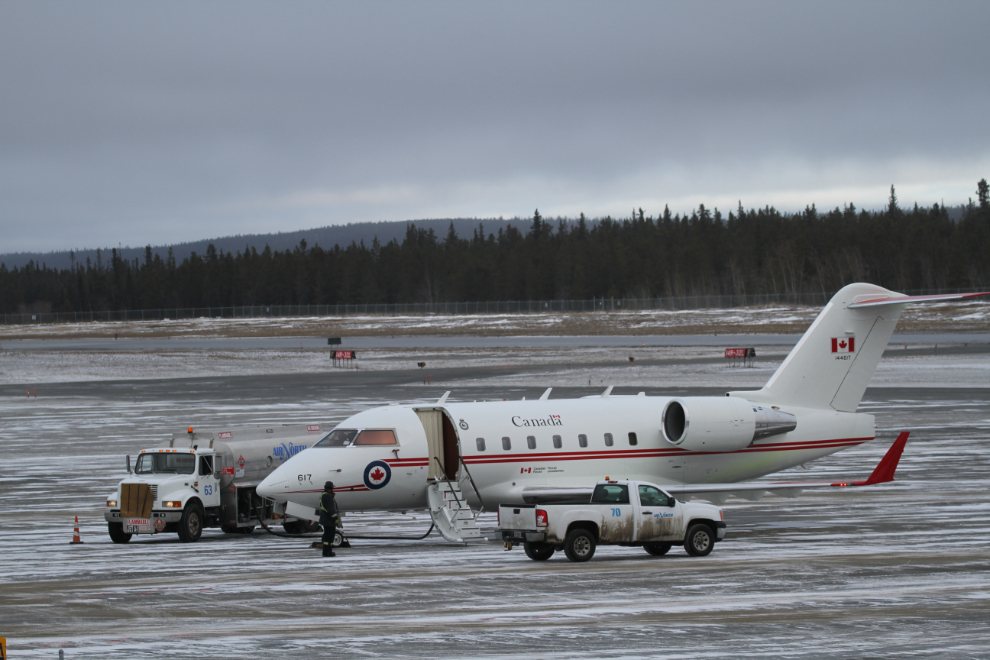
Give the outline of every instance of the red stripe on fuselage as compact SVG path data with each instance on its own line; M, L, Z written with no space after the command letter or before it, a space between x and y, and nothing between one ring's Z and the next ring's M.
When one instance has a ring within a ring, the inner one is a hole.
M699 452L686 450L678 447L632 450L515 454L496 456L477 456L463 457L464 462L470 464L482 464L542 461L556 460L561 461L604 459L647 458L690 455L718 455L775 451L799 451L859 445L874 438L868 437L784 443L751 446L734 452Z

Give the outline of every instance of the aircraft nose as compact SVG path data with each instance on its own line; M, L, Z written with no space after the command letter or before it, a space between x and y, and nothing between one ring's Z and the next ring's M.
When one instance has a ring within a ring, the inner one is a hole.
M287 489L285 487L287 482L284 465L277 468L256 487L256 493L261 496L279 501L285 501L285 495L279 495Z

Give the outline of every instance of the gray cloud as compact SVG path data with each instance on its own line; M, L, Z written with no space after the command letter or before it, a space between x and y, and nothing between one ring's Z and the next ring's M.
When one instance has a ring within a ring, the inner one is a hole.
M84 3L5 2L0 14L0 251L169 242L240 232L264 232L362 220L529 214L535 206L548 214L625 214L635 205L657 213L665 202L682 211L699 202L797 207L807 203L881 206L890 183L897 183L903 200L963 202L990 168L990 143L983 134L990 92L989 12L985 3L460 3Z

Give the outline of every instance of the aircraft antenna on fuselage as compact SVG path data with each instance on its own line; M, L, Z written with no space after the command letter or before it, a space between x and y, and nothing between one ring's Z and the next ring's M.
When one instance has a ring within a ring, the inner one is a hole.
M436 405L441 405L445 403L447 399L451 392L450 391L446 391L438 400Z
M608 386L604 392L602 393L601 398L608 398L614 386Z
M540 400L547 400L552 390L552 386L551 388L547 388L545 392L541 395Z

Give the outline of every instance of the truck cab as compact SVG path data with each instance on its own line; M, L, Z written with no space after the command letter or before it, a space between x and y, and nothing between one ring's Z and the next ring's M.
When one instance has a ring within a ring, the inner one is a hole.
M499 508L499 527L506 549L511 550L514 544L522 543L529 557L537 561L548 559L556 550L563 550L571 561L588 561L593 555L597 545L606 544L643 547L650 555L660 556L666 554L675 543L684 545L687 552L694 556L705 556L711 552L715 543L724 537L726 527L721 509L714 505L698 502L681 502L655 484L639 481L610 480L598 482L586 500L529 504L502 504Z
M214 449L183 449L159 448L144 450L138 455L132 475L121 482L116 493L108 499L105 517L109 525L109 533L114 542L126 542L132 534L152 534L162 532L176 532L184 542L199 540L204 527L220 526L220 488L221 470Z

